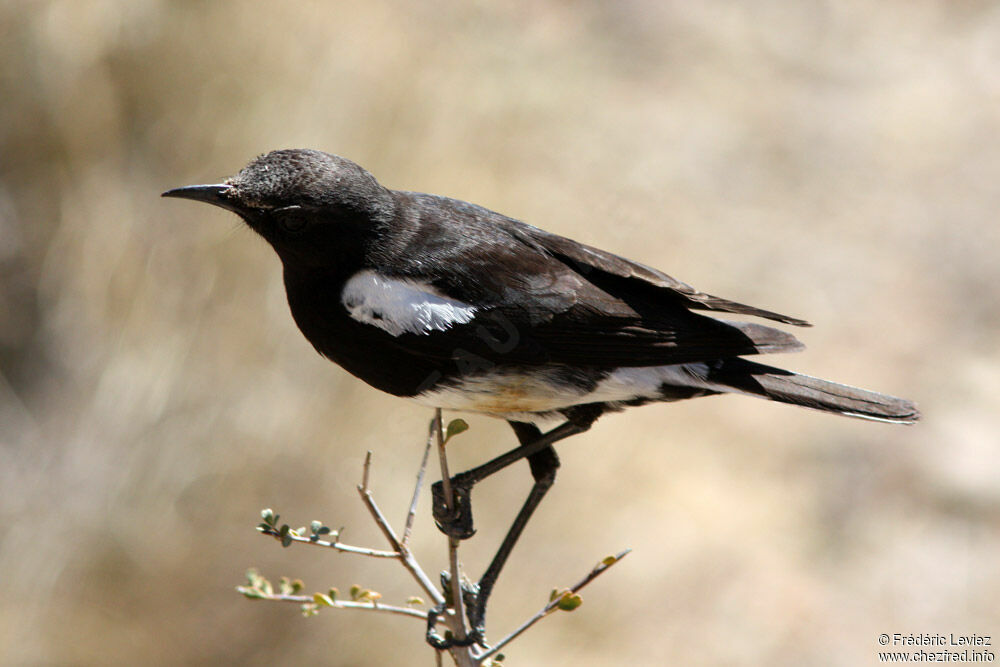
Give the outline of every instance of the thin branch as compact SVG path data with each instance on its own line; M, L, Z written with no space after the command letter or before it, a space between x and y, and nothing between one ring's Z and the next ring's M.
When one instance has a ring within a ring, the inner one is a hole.
M267 509L262 512L264 522L257 529L279 540L286 546L292 541L365 556L399 560L432 601L434 609L429 612L401 606L380 604L377 600L340 600L324 595L311 596L294 594L290 592L274 593L269 584L265 588L254 585L236 587L240 592L249 597L323 607L380 612L418 618L432 624L431 617L449 627L453 640L444 645L458 667L474 667L489 659L543 618L559 608L570 610L579 603L579 599L569 599L631 551L627 550L603 560L571 588L558 594L538 612L493 646L489 648L462 644L470 638L462 586L462 577L458 555L460 540L448 536L450 606L446 602L446 596L422 569L409 547L410 539L432 444L436 443L442 472L443 500L449 512L456 508L455 489L451 483L445 450L445 439L441 409L436 409L406 518L402 541L396 534L376 502L370 488L372 453L368 451L364 461L361 484L357 488L362 501L391 547L392 551L353 546L339 542L341 531L332 532L326 527L318 528L315 521L311 536L304 536L303 531L291 529L286 525L276 528L277 516ZM444 649L436 652L436 664L442 665ZM319 535L331 532L332 541L322 540ZM288 591L302 590L299 585Z
M379 603L332 600L332 605L325 603L321 606L343 609L356 609L408 616L426 620L427 616L426 612L415 609ZM245 595L247 591L252 592L255 599L259 599L304 604L317 604L311 595L298 595L274 593L268 594L241 586L236 589Z
M340 552L351 553L378 558L383 558L400 559L399 553L343 544L338 541L334 542L306 537L297 534L297 531L288 531L287 538L294 542L329 548ZM263 534L272 536L279 541L283 539L279 531L271 528L258 528Z
M366 491L369 487L369 481L371 462L372 458L372 454L371 450L367 450L365 460L363 466L363 473L362 486Z
M422 486L430 451L434 437L434 421L432 421L422 459L418 473L416 483L407 515L401 544L406 545L408 544L416 514L419 497Z
M564 595L558 595L537 613L488 650L478 657L484 660L495 654L502 648L519 636L540 620L551 613L558 607ZM630 553L631 549L627 549L616 555L605 559L596 565L587 575L567 591L571 594L575 594Z
M436 408L434 418L432 422L432 427L437 447L439 458L439 462L442 475L442 485L445 503L449 512L454 509L454 497L448 467L444 444L443 436L442 413L440 408Z
M445 598L422 569L410 550L407 544L400 542L388 521L378 506L368 486L371 461L371 451L366 456L363 472L362 484L357 487L363 502L392 548L399 554L401 562L436 605L445 605ZM479 660L473 657L469 648L456 646L449 650L457 665L465 667L481 664ZM443 620L455 636L461 638L465 638L465 626L464 617L446 614ZM436 414L438 427L436 430L439 441L441 437L440 424L440 409ZM463 609L459 593L457 609Z
M465 641L467 635L467 630L464 604L461 587L461 578L458 557L459 540L449 535L448 544L451 594L455 616L455 621L452 631L459 642ZM453 491L450 481L443 435L442 418L441 408L435 408L434 427L434 434L439 456L445 504L449 512L455 509Z
M391 546L398 555L404 566L411 574L424 591L431 597L435 604L444 603L444 597L422 569L406 545L401 544L384 515L378 507L368 486L371 452L368 452L365 462L363 478L363 483L357 488L363 502Z

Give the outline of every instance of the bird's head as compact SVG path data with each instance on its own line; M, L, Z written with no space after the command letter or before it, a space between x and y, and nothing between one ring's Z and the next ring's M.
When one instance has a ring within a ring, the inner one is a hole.
M380 222L390 219L394 210L394 200L389 190L380 185L372 175L354 162L335 155L309 149L290 149L271 152L256 158L234 176L218 184L194 185L168 190L162 196L191 199L215 205L237 213L249 226L269 242L285 262L299 265L326 264L344 253L358 252L357 244Z

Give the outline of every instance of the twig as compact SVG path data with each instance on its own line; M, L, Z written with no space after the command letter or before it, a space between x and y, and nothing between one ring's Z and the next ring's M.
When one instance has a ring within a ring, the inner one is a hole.
M366 456L363 472L362 485L357 487L363 502L378 526L392 547L399 555L401 562L436 605L445 605L445 597L430 580L410 551L408 545L400 542L385 516L379 508L368 486L371 458L370 450ZM458 667L471 667L482 663L473 657L468 647L454 646L449 650ZM446 614L444 620L454 635L460 638L465 638L465 627L464 616ZM440 441L440 409L436 414L438 428L435 430ZM462 610L461 598L459 593L457 609Z
M366 491L369 487L369 479L372 456L372 453L370 450L366 452L365 460L363 466L363 471L362 486Z
M538 612L484 653L478 656L480 660L484 660L495 654L506 645L515 639L532 626L557 608L565 593L554 598ZM567 591L571 594L575 594L631 552L631 549L627 549L616 555L605 559L599 563L582 579Z
M402 615L426 620L427 613L420 610L379 603L332 600L332 604L324 603L324 607L328 606L343 609L356 609ZM254 597L258 599L305 604L316 604L314 597L309 595L276 594L268 594L254 591ZM250 588L241 586L236 589L243 593Z
M360 547L344 544L338 541L334 542L306 537L299 535L297 531L288 531L287 538L294 542L329 548L340 552L351 553L378 558L384 558L399 559L400 555L395 552ZM258 528L263 534L272 536L280 542L284 539L279 531L271 528Z
M432 429L436 442L442 476L442 487L446 505L449 512L454 509L454 498L444 445L443 435L442 414L440 408L436 408L434 418L432 421Z
M372 453L367 451L363 467L361 484L357 488L362 501L391 547L392 551L353 546L339 542L341 531L332 532L314 521L311 536L303 536L304 530L295 530L284 524L277 528L277 516L269 509L262 512L264 522L258 526L258 530L281 541L285 546L297 542L365 556L399 560L434 604L430 612L394 605L382 605L373 597L369 600L337 600L334 595L298 595L302 582L286 588L283 580L282 593L275 593L265 579L266 586L239 586L238 590L249 597L308 605L304 610L309 613L324 606L382 612L422 619L428 624L428 641L432 640L433 627L438 618L450 630L451 638L442 642L435 655L437 665L442 664L444 650L448 651L458 667L477 667L494 655L540 620L559 608L570 610L581 602L575 594L628 554L627 550L603 560L571 588L555 595L542 609L492 647L486 647L480 634L469 634L458 552L460 540L448 536L449 576L447 597L423 570L409 548L409 543L432 444L437 445L442 476L443 500L449 512L456 509L455 489L449 476L445 447L446 441L441 410L436 409L404 526L402 540L398 537L377 504L370 488ZM318 536L330 532L332 540L323 540Z
M431 597L436 605L444 602L443 596L419 565L406 545L401 544L385 517L377 505L368 487L369 474L371 459L371 452L369 451L366 456L363 475L363 483L357 488L363 502L383 534L399 557L404 566L411 574L424 591Z
M461 579L458 556L459 539L448 536L448 545L451 594L455 616L455 622L452 631L459 643L463 642L467 636L465 609L461 588ZM453 490L451 486L444 443L441 408L436 408L433 422L435 439L439 455L444 499L449 513L455 508Z
M425 448L419 470L411 502L406 519L401 544L407 545L411 534L412 528L415 518L419 496L422 486L431 447L434 437L434 431L435 421L432 420Z

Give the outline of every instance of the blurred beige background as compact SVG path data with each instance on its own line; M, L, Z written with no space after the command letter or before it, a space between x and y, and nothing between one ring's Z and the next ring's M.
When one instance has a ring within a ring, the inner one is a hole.
M631 546L635 553L586 591L582 609L548 619L506 651L514 665L707 664L875 664L879 633L1000 634L1000 230L1000 3L983 1L791 2L290 3L126 1L7 2L0 5L0 659L4 665L211 664L434 664L417 622L331 611L303 620L294 606L247 601L233 592L247 566L303 578L309 591L361 583L398 602L416 591L399 566L304 548L283 549L253 532L260 508L271 506L296 526L320 518L360 545L383 546L354 493L364 451L375 450L373 481L379 502L401 522L430 412L370 389L317 356L288 317L277 258L227 212L158 197L166 188L221 179L259 153L279 147L316 147L364 164L387 186L457 196L663 269L705 291L808 318L807 353L772 360L793 369L914 398L926 419L910 429L860 422L734 396L647 407L608 418L563 446L560 479L509 565L493 600L489 633L496 639L607 554ZM462 550L467 567L479 574L530 481L521 467L476 490L479 535ZM514 444L503 424L475 417L451 450L455 469L472 465ZM423 498L415 548L430 572L444 567L444 553Z

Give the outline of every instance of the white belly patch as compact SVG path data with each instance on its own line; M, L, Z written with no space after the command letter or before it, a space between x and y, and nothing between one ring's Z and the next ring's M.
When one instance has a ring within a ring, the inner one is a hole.
M700 363L653 367L625 367L612 371L592 388L568 384L559 369L536 368L525 371L499 370L489 373L471 375L457 380L449 386L435 389L413 397L415 401L429 406L461 411L478 412L501 416L516 413L549 412L577 405L592 403L622 403L637 399L656 399L662 396L662 385L705 388L726 391L725 387L713 385L705 380L707 365Z

